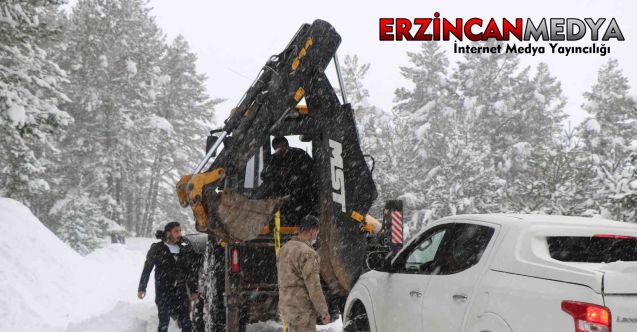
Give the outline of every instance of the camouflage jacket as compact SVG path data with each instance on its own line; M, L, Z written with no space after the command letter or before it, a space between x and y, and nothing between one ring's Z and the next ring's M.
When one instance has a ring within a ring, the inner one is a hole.
M281 249L280 254L277 260L279 292L279 309L283 317L288 317L297 316L301 314L315 314L316 318L328 313L326 301L320 283L320 278L319 274L320 266L319 256L311 246L306 242L296 237L286 243Z

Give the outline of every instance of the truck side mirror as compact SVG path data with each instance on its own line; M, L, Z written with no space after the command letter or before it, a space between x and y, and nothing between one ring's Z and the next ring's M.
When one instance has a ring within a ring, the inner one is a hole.
M388 252L384 251L372 251L374 252L369 252L366 259L366 263L369 270L375 270L381 272L390 272L390 261L388 256Z

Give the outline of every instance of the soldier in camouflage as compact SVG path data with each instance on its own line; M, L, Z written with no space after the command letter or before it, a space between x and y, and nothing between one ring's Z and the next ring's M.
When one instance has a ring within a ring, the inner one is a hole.
M299 234L286 243L281 249L280 254L277 260L279 292L279 308L282 318L286 323L289 332L299 332L316 331L316 321L319 316L324 324L331 322L327 304L320 283L319 269L320 265L319 256L312 247L317 238L319 230L319 220L315 216L307 215L301 221Z

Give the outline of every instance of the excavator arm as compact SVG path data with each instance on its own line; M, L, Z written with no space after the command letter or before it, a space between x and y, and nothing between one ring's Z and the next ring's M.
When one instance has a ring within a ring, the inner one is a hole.
M319 240L322 276L334 294L346 294L360 273L364 264L367 232L378 230L378 223L366 214L377 196L375 185L360 147L353 111L349 104L341 104L324 71L335 55L341 39L330 23L317 19L311 24L304 24L281 53L270 58L246 93L225 122L223 131L191 175L184 176L176 186L181 206L191 206L195 217L197 229L227 241L243 241L255 239L289 197L255 197L242 194L240 184L248 161L263 147L268 145L270 136L299 135L312 142L315 180L320 204L321 235ZM217 157L206 167L221 144L225 145ZM303 98L307 104L306 109L298 104Z

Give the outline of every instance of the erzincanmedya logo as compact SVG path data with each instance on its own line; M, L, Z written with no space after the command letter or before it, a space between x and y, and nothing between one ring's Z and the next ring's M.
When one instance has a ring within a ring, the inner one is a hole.
M379 18L379 40L384 41L450 41L454 38L454 53L519 53L536 55L545 53L548 49L542 45L533 45L533 41L541 41L548 42L551 53L560 54L567 56L571 54L597 54L604 56L610 52L610 47L604 42L613 41L624 41L625 38L615 18L543 18L535 23L531 18L497 19L493 18L485 19L475 17L470 19L456 18L452 19L440 18L440 14L436 11L433 18ZM472 41L485 41L494 40L499 42L520 41L529 43L521 46L517 43L499 43L491 45L462 45L457 42ZM573 46L560 44L559 42L571 42L590 39L593 43L585 46Z

